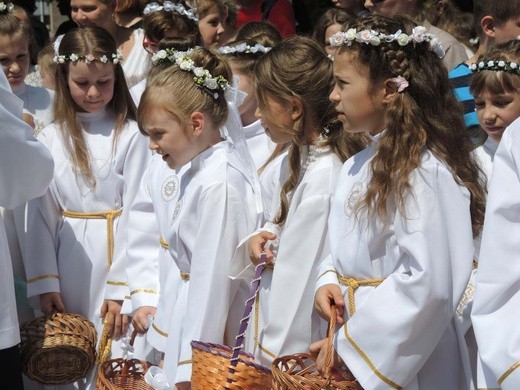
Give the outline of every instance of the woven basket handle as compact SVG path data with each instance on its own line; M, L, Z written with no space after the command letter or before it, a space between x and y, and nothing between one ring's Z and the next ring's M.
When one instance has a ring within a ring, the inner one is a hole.
M333 346L333 340L335 332L336 323L337 315L337 310L335 305L331 305L331 314L329 322L325 354L325 358L324 369L323 377L326 379L330 379L333 366L334 357L333 354L334 351Z
M239 359L239 353L242 348L252 309L260 284L262 271L265 269L266 263L266 253L261 253L259 261L255 269L255 275L253 281L251 282L249 298L247 299L243 317L240 323L239 333L236 339L235 347L233 349L233 353L231 359L231 367L229 371L232 375L235 371L234 368L237 364Z

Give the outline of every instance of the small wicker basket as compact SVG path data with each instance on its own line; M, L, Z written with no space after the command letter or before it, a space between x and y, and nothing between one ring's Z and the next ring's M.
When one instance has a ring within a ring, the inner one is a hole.
M98 376L95 387L99 390L153 390L153 388L145 382L144 377L149 367L153 365L152 363L135 359L116 358L104 362L99 365ZM135 329L131 337L130 344L132 347L137 333Z
M254 356L241 351L254 300L259 287L262 272L266 265L266 255L262 253L259 263L256 267L255 276L251 285L250 293L240 325L239 334L236 339L236 344L234 348L221 345L198 341L191 341L193 366L192 367L191 390L209 390L232 389L270 390L272 378L270 370L254 362Z
M192 390L230 389L237 390L241 389L262 390L267 390L271 389L271 374L269 369L254 362L254 356L241 351L235 366L232 366L231 362L233 351L230 347L221 345L192 341L191 343L193 354L193 363L191 385Z
M71 383L86 376L90 368L94 365L96 353L97 334L94 325L84 317L78 314L62 313L56 313L51 315L40 317L22 324L21 329L21 360L23 373L31 379L40 383L50 385Z
M279 357L273 361L271 368L273 379L273 384L272 389L277 390L320 390L324 389L331 390L360 390L362 389L353 376L349 375L345 372L337 375L332 375L333 355L333 351L332 344L335 331L336 321L336 309L332 305L332 312L329 324L326 348L325 368L323 376L317 370L315 357L307 353L303 353Z

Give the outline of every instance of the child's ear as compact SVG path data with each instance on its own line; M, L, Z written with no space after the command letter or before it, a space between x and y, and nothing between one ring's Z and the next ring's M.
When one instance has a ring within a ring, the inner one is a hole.
M292 121L296 121L302 117L304 112L304 109L303 104L299 98L293 97L290 102L291 116Z
M493 17L488 15L486 15L481 19L480 24L481 27L484 34L492 38L496 37L495 36L495 22Z
M196 111L191 114L190 119L189 135L193 140L197 140L202 134L204 129L205 123L205 118L203 113Z
M383 85L380 91L382 99L381 101L385 104L387 104L393 101L397 95L398 93L398 88L395 81L390 78L385 80Z

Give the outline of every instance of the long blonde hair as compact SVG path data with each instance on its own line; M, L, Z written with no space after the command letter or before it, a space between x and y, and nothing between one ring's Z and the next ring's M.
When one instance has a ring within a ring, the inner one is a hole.
M84 137L83 129L75 114L81 110L72 98L68 83L69 62L57 64L56 73L56 92L53 110L53 117L59 128L62 138L69 153L73 164L91 186L95 186L96 182L91 166L90 153ZM80 55L93 54L96 58L105 55L109 58L117 49L116 43L108 32L104 28L92 25L73 30L64 35L59 47L59 54L69 56L74 53ZM107 109L116 116L114 143L113 149L127 119L136 120L136 109L127 86L121 65L115 63L114 68L115 77L113 98L107 105Z
M386 129L378 143L376 152L371 164L371 177L366 194L360 200L356 209L357 214L363 209L371 216L377 216L386 221L388 200L394 200L400 212L405 213L405 194L412 189L410 182L410 174L420 166L422 153L427 149L448 166L457 182L468 189L471 195L470 209L474 236L478 235L483 225L485 204L484 176L471 151L473 147L466 134L461 105L454 95L452 86L448 79L447 72L438 56L430 50L427 42L411 44L402 46L395 42L381 42L380 46L354 43L350 46L341 46L335 56L348 55L349 59L367 67L369 72L369 79L372 84L392 77L403 76L410 84L403 93L399 93L387 109L385 121ZM388 35L400 30L412 34L408 29L410 23L409 19L391 19L378 15L370 15L349 26L361 30L366 29L378 31Z
M305 128L313 127L320 134L325 127L329 127L329 133L324 145L330 146L333 152L343 161L362 149L366 144L360 135L353 135L343 131L341 126L332 125L336 120L337 114L329 97L334 85L332 63L323 49L313 39L304 37L293 37L282 42L257 61L253 78L259 107L265 114L269 114L267 98L270 98L285 105L295 97L302 103L304 113L292 128L283 129L292 139L289 154L289 161L290 173L282 188L280 195L281 202L280 211L274 222L283 226L287 217L289 206L288 194L296 188L300 174L301 166L300 159L303 145L308 141L304 132ZM277 118L267 118L279 127L283 127Z

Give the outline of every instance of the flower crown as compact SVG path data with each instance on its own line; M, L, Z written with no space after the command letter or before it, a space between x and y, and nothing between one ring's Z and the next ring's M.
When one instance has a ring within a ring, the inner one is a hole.
M76 62L80 61L89 64L95 61L98 61L102 63L108 63L109 59L113 64L117 64L123 60L121 52L119 50L115 53L111 53L110 57L106 55L103 55L97 58L92 54L82 55L78 55L74 53L67 55L56 55L53 59L54 63L61 64L68 62Z
M180 69L184 71L193 73L195 77L193 79L196 85L200 87L205 91L212 95L214 99L217 99L220 91L225 92L229 86L229 82L222 76L213 77L210 72L202 67L196 67L190 56L193 50L190 50L185 52L176 50L171 48L168 48L163 50L159 50L152 58L153 63L157 64L158 62L169 61L179 66Z
M177 59L189 55L193 52L193 49L189 49L188 51L179 51L173 48L165 48L167 49L162 49L153 54L152 58L152 62L155 66L158 63L168 61L175 64Z
M170 1L166 1L161 5L156 2L149 3L144 9L143 14L146 15L150 13L157 12L162 10L171 12L175 12L192 20L197 23L200 21L196 13L196 8L192 7L187 7L182 4L178 3L173 3Z
M340 31L336 33L329 38L330 45L333 47L338 47L344 45L351 46L353 42L368 44L374 46L378 46L382 43L396 42L401 46L405 46L411 43L415 45L416 43L428 42L432 51L440 57L444 57L445 53L440 42L436 36L428 32L424 26L418 26L413 28L411 36L399 30L393 34L389 35L372 30L365 29L359 31L353 28L352 28L345 32Z
M246 43L241 43L235 46L224 46L219 48L218 51L223 54L245 53L248 54L255 54L259 52L266 53L270 51L272 47L267 47L257 43L253 47Z
M503 60L490 60L486 61L479 61L478 63L474 63L469 66L470 70L474 72L478 72L487 70L496 71L502 71L515 74L520 75L520 71L519 64L515 62L511 62Z
M12 13L14 9L14 4L10 3L11 2L5 3L0 1L0 12L8 11L7 12L8 14Z

